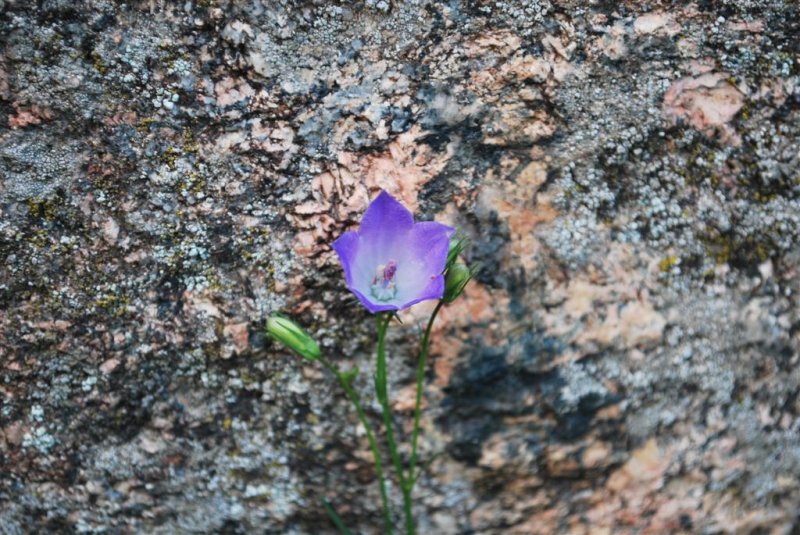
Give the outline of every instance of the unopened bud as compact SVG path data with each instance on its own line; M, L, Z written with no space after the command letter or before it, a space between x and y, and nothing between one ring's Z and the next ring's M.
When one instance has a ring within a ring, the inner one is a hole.
M452 303L463 291L466 285L471 279L473 274L472 270L462 263L454 263L447 271L445 279L445 289L443 299L445 303Z
M270 336L309 360L317 360L320 356L320 349L317 343L301 328L289 319L279 316L273 316L268 318L266 328L267 332Z

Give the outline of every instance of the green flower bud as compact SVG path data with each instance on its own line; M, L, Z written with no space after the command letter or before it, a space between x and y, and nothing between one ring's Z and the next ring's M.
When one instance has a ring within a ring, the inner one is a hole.
M474 271L462 263L454 263L447 271L445 279L445 289L443 299L444 303L452 303L463 291L466 285L472 278Z
M267 319L266 329L268 334L274 339L278 341L307 359L314 361L320 357L320 349L317 343L302 329L292 321L281 316L273 316Z

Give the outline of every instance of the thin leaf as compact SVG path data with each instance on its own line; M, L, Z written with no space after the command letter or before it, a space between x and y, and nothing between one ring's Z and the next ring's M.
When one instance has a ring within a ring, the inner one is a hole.
M323 505L329 517L333 523L337 528L341 534L346 535L353 535L352 533L346 526L342 520L335 511L331 504L327 499L323 499Z

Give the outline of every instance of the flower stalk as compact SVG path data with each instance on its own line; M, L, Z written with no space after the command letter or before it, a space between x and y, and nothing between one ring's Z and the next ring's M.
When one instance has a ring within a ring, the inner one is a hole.
M392 318L392 313L377 314L377 352L375 382L376 396L381 406L386 439L391 459L397 475L399 485L403 494L404 509L406 520L406 526L408 526L411 503L411 494L407 482L402 462L400 458L394 432L394 427L390 402L388 395L388 387L385 345L385 339L388 326ZM413 527L413 517L411 521Z
M336 377L356 411L360 422L364 428L373 457L375 468L376 477L379 483L384 523L384 529L387 534L392 535L393 529L391 513L380 451L375 434L361 403L358 395L352 386L353 375L351 370L347 372L341 372L337 367L321 355L318 361Z
M322 355L318 345L306 332L290 320L281 316L273 316L268 319L266 329L273 338L299 354L309 360L318 362L336 377L356 411L359 420L364 428L373 458L376 476L380 489L385 533L392 535L394 530L380 449L374 432L359 397L352 384L359 371L355 368L343 372L334 364ZM342 534L347 535L351 533L328 502L324 501L323 506L334 524Z
M418 361L416 381L416 393L414 415L414 422L412 434L411 451L407 483L412 489L417 479L417 474L415 473L417 460L417 447L420 430L421 408L421 402L424 384L424 380L427 363L427 359L429 352L430 336L435 319L444 304L444 301L439 301L433 311L428 321L421 343L420 353Z

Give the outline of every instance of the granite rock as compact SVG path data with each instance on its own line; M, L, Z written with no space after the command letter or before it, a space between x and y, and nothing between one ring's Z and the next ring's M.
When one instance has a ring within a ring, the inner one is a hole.
M798 307L800 254L800 6L790 1L613 2L454 0L336 0L44 1L0 0L0 533L334 533L318 503L327 496L358 533L380 532L379 496L365 437L331 376L265 339L264 318L278 310L297 318L341 366L371 367L373 321L346 290L330 241L355 225L371 197L384 188L424 218L456 225L473 241L465 260L484 263L475 283L437 321L426 385L421 457L432 462L419 483L415 504L421 533L737 533L793 533L800 529L800 348ZM390 379L400 434L408 434L418 328L432 307L426 303L406 312L391 332ZM370 401L368 373L362 373L355 385Z

